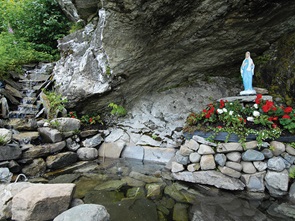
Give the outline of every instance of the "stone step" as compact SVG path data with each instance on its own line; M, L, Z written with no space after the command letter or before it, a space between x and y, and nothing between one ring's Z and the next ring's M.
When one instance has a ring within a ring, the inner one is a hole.
M9 118L34 118L35 116L35 114L27 114L23 112L17 111L10 111L9 114Z

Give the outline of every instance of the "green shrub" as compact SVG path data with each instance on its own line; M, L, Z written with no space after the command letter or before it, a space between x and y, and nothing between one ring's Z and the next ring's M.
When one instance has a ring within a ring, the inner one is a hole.
M109 107L113 108L112 109L110 113L113 115L115 115L119 117L124 116L128 113L127 112L126 109L122 106L118 105L114 103L111 103L107 106Z

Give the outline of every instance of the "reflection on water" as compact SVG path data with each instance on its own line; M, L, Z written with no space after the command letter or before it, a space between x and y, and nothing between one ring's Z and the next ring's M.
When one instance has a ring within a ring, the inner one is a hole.
M171 177L169 172L161 165L153 163L142 163L141 161L121 159L117 160L112 160L108 159L104 162L100 161L96 167L78 169L71 174L66 175L62 175L50 181L51 183L58 182L72 182L76 184L76 189L74 197L81 199L86 203L91 203L104 205L110 214L112 221L132 220L137 221L177 220L182 221L190 220L195 221L222 221L265 220L269 221L274 220L294 220L295 214L295 207L282 201L277 201L265 194L258 193L250 194L244 191L239 192L235 191L226 191L217 189L213 187L174 181ZM282 214L289 213L288 217Z

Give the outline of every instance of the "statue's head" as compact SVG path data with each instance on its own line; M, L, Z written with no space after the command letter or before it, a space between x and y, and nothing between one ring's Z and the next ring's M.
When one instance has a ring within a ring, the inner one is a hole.
M245 57L248 58L250 57L250 52L248 51L245 53Z

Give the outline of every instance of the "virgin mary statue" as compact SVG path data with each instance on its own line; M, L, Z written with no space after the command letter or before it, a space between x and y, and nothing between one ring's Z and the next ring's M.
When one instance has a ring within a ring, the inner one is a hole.
M240 95L245 95L256 94L256 91L253 89L252 84L252 80L254 73L254 68L255 66L253 61L250 56L250 52L246 52L245 57L245 59L244 59L240 69L241 74L243 81L244 89L245 90L240 92Z

